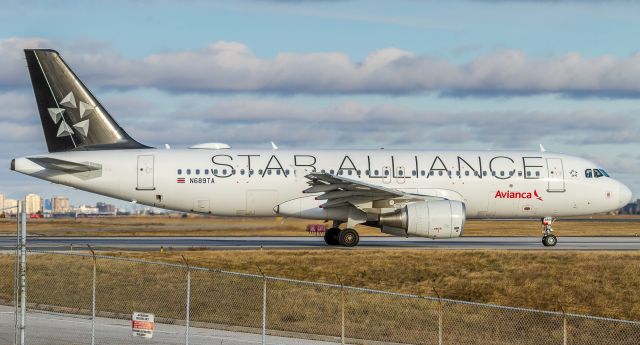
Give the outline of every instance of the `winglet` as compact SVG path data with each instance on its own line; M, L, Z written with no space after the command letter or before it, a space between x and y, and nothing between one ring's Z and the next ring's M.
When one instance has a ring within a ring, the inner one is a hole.
M539 143L540 152L545 152L546 150L541 143L540 145Z
M272 149L274 150L278 150L278 146L272 141L271 140Z

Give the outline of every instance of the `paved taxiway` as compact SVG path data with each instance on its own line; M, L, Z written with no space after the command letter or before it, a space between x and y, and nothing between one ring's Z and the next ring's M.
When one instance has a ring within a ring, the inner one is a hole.
M81 249L88 244L97 249L113 249L151 251L159 250L161 246L165 248L182 249L194 248L203 249L243 249L262 248L303 249L324 249L328 248L321 237L162 237L57 237L36 236L28 238L28 247L32 249L45 250L74 250ZM360 243L357 248L401 248L436 249L511 249L520 250L524 249L545 250L640 250L640 237L560 237L556 247L543 247L540 237L464 237L451 239L433 240L422 238L379 237L361 237ZM15 248L15 237L3 236L0 239L0 250L9 250Z
M89 344L91 337L91 320L86 316L58 313L41 312L29 310L26 317L26 343L34 345L48 345ZM131 336L131 320L126 320L97 317L95 327L96 331L95 336L97 344L155 344L164 345L185 344L184 327L177 325L155 323L154 335L152 339L145 339ZM189 332L189 344L246 345L252 345L261 344L261 334L242 332L190 327ZM11 307L0 306L0 344L13 344L14 315ZM336 338L331 338L334 342L289 338L278 336L266 336L266 344L291 345L326 345L335 344Z

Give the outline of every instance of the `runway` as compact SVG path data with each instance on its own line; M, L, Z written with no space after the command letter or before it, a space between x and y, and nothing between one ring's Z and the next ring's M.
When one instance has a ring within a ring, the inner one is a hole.
M168 249L252 249L264 248L283 249L326 249L330 248L348 250L354 248L328 247L321 237L164 237L56 237L36 236L28 237L27 244L28 248L36 250L81 250L90 244L94 249L105 250L115 249L119 250L156 251L161 248ZM358 248L362 249L403 248L426 249L492 249L515 250L640 250L640 237L630 237L558 237L558 244L554 247L543 247L540 237L465 237L450 239L434 240L423 238L378 237L361 237ZM15 249L15 237L9 236L0 236L0 250L8 250Z

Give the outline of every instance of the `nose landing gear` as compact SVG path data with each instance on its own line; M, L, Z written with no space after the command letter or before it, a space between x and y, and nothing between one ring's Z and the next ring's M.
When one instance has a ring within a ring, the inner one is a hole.
M555 246L557 243L557 239L555 235L553 235L553 231L552 226L553 223L556 219L552 217L545 217L540 221L542 221L543 229L543 234L542 243L544 246L551 247Z

